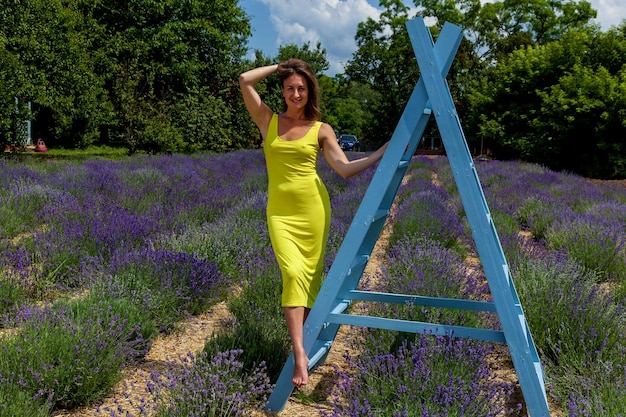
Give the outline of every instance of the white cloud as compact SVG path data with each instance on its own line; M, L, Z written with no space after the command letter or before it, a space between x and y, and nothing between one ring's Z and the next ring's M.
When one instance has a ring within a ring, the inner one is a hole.
M282 45L289 44L301 45L309 41L314 48L318 41L327 52L327 58L330 64L329 74L343 73L343 64L352 57L353 53L356 49L355 37L358 23L365 21L369 18L378 19L380 15L380 10L369 2L378 3L372 0L256 0L268 7L272 26L277 34L274 46L277 48ZM602 30L606 30L613 26L620 24L626 17L626 0L590 0L592 7L598 11L597 23L601 24ZM409 6L411 2L405 1L406 5L410 7L409 16L414 16L416 9ZM481 0L487 2L493 0Z
M278 35L275 45L294 44L301 45L309 41L314 48L318 41L327 52L327 58L331 65L329 72L333 74L343 72L342 61L351 58L352 54L356 49L355 38L358 23L371 18L377 19L380 14L379 10L364 0L261 0L269 9L273 26Z
M608 30L610 27L620 25L626 17L626 2L623 0L590 0L591 5L597 12L596 22L601 24L602 30Z

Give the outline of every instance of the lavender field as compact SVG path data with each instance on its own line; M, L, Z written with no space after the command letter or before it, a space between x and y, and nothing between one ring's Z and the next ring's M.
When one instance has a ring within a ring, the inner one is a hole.
M186 365L175 374L153 375L145 390L154 398L132 412L123 408L99 410L102 416L238 416L263 406L291 348L279 306L280 276L269 243L265 222L265 166L260 149L213 155L136 156L117 160L60 161L0 161L0 385L0 416L46 416L83 406L97 407L119 381L124 369L140 365L156 336L175 332L182 319L205 312L214 305L225 300L233 317L199 352L190 352ZM547 376L546 384L553 415L580 416L626 416L626 312L626 188L594 183L577 176L552 172L540 166L516 162L488 161L476 166ZM310 399L324 405L321 416L520 416L527 415L517 384L498 377L501 364L492 360L507 348L486 342L358 329L358 345L346 355L349 370L340 372L327 397ZM483 273L474 261L475 250L447 159L416 157L398 194L381 278L361 285L386 291L487 300L490 296ZM375 170L348 180L341 179L321 160L319 170L330 192L333 214L326 264L328 270ZM497 316L408 306L388 307L369 305L372 314L460 325L499 328Z

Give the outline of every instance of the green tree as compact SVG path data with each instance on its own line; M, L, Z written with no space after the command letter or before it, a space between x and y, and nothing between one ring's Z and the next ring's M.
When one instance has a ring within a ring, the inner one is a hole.
M210 2L195 0L144 0L132 2L108 0L88 3L83 11L105 28L99 41L108 52L101 74L109 85L118 121L108 129L112 139L118 138L133 152L140 149L159 151L190 151L198 149L221 150L247 147L234 116L239 107L235 80L242 66L242 58L246 52L246 42L250 34L249 19L235 0L221 0Z
M370 116L368 125L361 127L361 135L371 148L376 148L390 138L412 91L418 79L418 70L406 28L406 23L409 18L408 9L401 0L383 0L379 3L384 9L378 21L370 19L359 24L356 35L357 50L346 66L345 76L349 86L360 85L377 94L369 94L369 101L361 103Z
M470 95L473 122L477 125L478 134L494 152L496 157L510 159L516 158L543 164L555 170L566 170L593 177L604 178L625 178L626 152L622 139L626 137L625 86L626 39L623 30L614 29L604 33L592 27L566 33L560 40L519 50L499 62L490 77L477 84Z
M132 152L139 150L178 151L238 149L249 146L240 122L241 105L235 80L242 68L242 58L247 51L246 42L250 34L249 19L235 0L141 0L130 2L118 0L7 0L8 4L0 10L0 51L6 59L0 65L4 72L18 74L11 80L0 74L1 88L7 92L2 106L1 127L10 126L15 110L6 97L18 97L18 103L32 102L35 115L35 127L51 146L84 147L92 143L123 144Z
M419 13L425 17L434 18L438 27L442 26L445 21L462 26L467 38L474 45L474 49L480 56L483 62L489 65L494 64L500 57L504 57L513 51L529 45L544 44L561 38L567 31L588 25L590 20L596 17L596 12L588 1L559 0L555 1L543 0L507 0L483 3L479 0L463 0L459 1L441 0L414 0L415 5L424 9Z
M341 133L353 134L357 136L362 143L362 149L373 149L372 141L367 139L364 134L366 128L370 126L372 122L372 114L366 110L369 108L369 103L380 100L380 94L372 89L369 85L364 84L360 84L354 81L347 81L338 75L332 81L333 88L335 93L329 100L328 106L329 122L333 127Z
M25 121L30 115L27 105L24 99L28 94L26 70L15 54L10 52L5 49L6 38L0 33L0 151L4 151L7 147L24 145L23 143L26 139L26 128Z
M0 13L0 32L4 34L4 51L18 61L12 64L18 75L13 86L22 103L32 102L35 115L34 133L44 136L56 144L65 145L69 144L84 145L97 139L99 125L107 119L108 113L106 91L94 71L96 53L93 46L91 35L99 29L92 20L84 19L73 3L57 0L27 0L14 3L11 7L3 7Z

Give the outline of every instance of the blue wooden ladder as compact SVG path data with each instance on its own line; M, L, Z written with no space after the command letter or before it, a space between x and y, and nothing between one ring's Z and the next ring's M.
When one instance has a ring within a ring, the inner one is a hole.
M304 326L304 346L309 358L309 368L324 362L341 325L352 325L415 333L427 332L437 335L444 335L507 343L529 413L532 417L549 416L542 367L489 210L445 79L462 38L461 27L445 23L435 45L422 17L407 22L407 27L421 73L420 78L406 106L390 141L388 148L377 169L325 279L318 297ZM493 299L489 302L385 293L357 290L360 279L385 222L397 192L429 119L434 113ZM495 312L500 320L502 331L348 314L347 309L353 301L369 301ZM282 411L293 390L292 377L294 365L292 352L284 366L266 406L267 410Z

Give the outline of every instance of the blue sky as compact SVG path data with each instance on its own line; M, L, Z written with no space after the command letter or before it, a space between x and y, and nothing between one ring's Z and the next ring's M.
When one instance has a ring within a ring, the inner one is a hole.
M319 40L326 51L331 67L328 72L329 75L344 72L342 64L350 60L356 48L354 40L358 23L364 21L369 17L377 18L380 12L377 0L241 0L240 5L251 18L253 34L249 41L250 53L252 59L254 50L259 49L268 57L276 56L279 45L286 44L301 45L309 41L313 47ZM589 0L598 13L597 23L601 24L604 31L626 19L626 0ZM406 1L407 6L414 7L412 1Z

